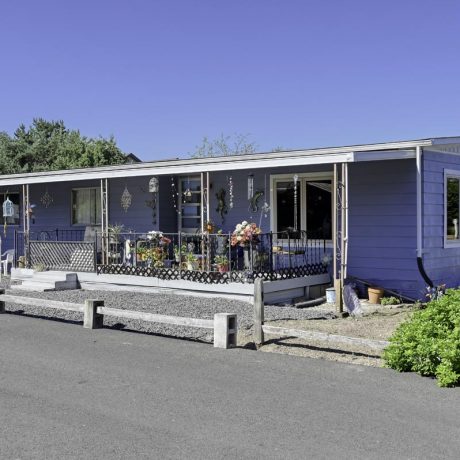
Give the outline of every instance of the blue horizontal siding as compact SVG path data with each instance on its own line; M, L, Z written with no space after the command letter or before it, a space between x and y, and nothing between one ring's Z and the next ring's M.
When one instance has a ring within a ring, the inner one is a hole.
M460 285L460 248L444 248L444 169L460 171L460 156L436 152L424 149L423 161L424 193L423 221L424 225L423 234L424 253L423 258L426 271L435 284L446 284L452 287Z
M392 161L360 163L349 165L349 250L348 271L349 275L366 280L383 287L397 291L412 297L419 298L423 295L418 284L419 275L416 260L416 185L415 162L410 160L396 160Z

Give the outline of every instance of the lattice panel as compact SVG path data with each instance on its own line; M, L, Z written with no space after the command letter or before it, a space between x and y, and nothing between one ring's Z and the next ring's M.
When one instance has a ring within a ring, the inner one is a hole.
M154 277L165 280L185 280L208 284L225 284L230 282L243 283L253 283L256 278L260 278L266 281L272 281L309 276L327 273L326 267L322 264L311 264L298 267L281 269L274 271L244 271L220 272L192 270L180 270L176 268L162 268L138 267L119 264L121 265L98 265L97 270L97 274L112 274L129 275L149 277Z
M68 271L92 272L96 270L95 263L95 250L94 243L88 242L74 242L52 241L30 241L29 250L30 264L32 268L37 265L43 265L46 269Z

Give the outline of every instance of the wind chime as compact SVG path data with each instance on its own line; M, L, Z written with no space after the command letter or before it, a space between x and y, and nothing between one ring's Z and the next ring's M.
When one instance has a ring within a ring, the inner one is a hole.
M232 176L229 176L227 180L228 180L229 198L229 208L232 209L234 205L233 185L233 181Z
M157 177L152 177L149 181L149 191L152 195L152 199L148 202L148 206L151 207L152 211L152 225L156 225L157 221L156 217L157 213L157 198L159 190L159 181Z
M298 228L298 222L297 203L297 184L299 177L296 173L293 178L294 182L294 231L297 232Z
M267 201L267 178L265 173L264 180L264 193L265 199L261 209L261 213L263 213L264 217L267 218L268 214L270 211L270 207Z
M186 203L190 203L192 198L192 193L190 187L190 179L188 176L187 181L187 187L185 191L183 193L183 202Z
M13 217L14 215L14 205L13 203L9 198L7 194L6 200L3 203L2 209L3 208L4 228L4 236L6 236L7 226L7 221L9 217Z
M171 177L171 186L172 200L173 206L177 214L181 214L180 206L180 202L179 204L178 201L179 194L176 187L175 181L173 177ZM178 207L179 205L179 209Z

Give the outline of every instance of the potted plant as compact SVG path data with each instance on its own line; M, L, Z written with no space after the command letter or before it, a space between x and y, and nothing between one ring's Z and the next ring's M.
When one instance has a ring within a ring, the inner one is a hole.
M174 251L175 261L178 263L180 263L181 254L183 256L185 255L187 251L187 247L185 243L181 243L183 244L179 247L179 245L175 245L174 247Z
M229 263L228 259L226 255L217 255L215 258L215 262L217 266L219 272L224 273L224 272L228 272L229 268Z
M145 261L147 259L148 255L148 250L144 246L140 246L136 248L137 260L141 261Z
M185 254L185 258L187 270L195 270L197 267L197 262L198 260L196 256L192 252L188 252Z
M122 224L114 224L108 226L108 233L110 241L110 243L118 243L120 240L120 236L124 229L124 225Z

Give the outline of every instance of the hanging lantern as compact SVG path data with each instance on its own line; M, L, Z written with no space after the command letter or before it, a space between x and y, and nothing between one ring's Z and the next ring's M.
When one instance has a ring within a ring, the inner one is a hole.
M149 192L154 193L158 193L159 191L159 181L157 177L152 177L149 182Z
M14 207L13 203L7 196L6 200L3 203L3 217L10 217L14 216Z
M253 198L254 194L254 176L253 174L249 174L248 177L248 200L250 200Z

